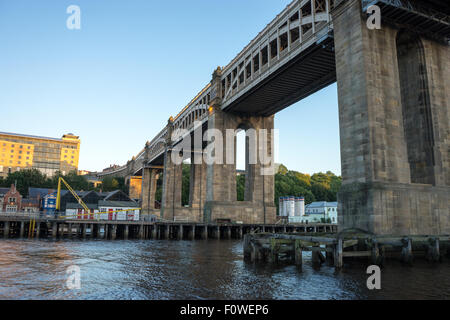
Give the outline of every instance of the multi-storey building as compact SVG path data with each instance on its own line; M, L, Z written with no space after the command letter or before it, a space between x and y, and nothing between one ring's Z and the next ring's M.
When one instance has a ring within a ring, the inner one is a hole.
M0 132L0 176L7 176L8 173L27 168L35 168L48 176L53 176L55 172L60 171L65 175L70 171L78 169L80 142L79 137L70 133L62 136L62 138L52 138L21 134L9 133Z

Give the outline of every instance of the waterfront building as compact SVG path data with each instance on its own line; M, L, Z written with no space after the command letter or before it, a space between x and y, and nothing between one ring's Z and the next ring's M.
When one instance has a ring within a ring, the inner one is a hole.
M17 212L21 210L22 200L22 196L16 188L14 184L12 184L10 188L3 195L1 211L10 213L15 212Z
M329 221L332 223L337 223L337 202L331 202L321 201L319 202L313 202L310 204L306 205L305 210L305 217L308 222L321 222L323 218L325 221Z
M49 176L53 176L58 170L64 174L78 169L80 142L79 137L70 133L62 136L62 138L53 138L22 134L0 132L0 177L4 177L13 172L28 168L34 168Z
M26 199L22 199L22 202L21 207L23 212L32 213L38 213L40 210L40 201L34 198L24 198Z
M75 202L70 202L65 204L65 216L68 218L82 219L87 220L91 219L112 220L139 220L139 214L140 212L138 203L134 201L120 190L109 192L97 192L91 191L85 194L81 192L76 192L81 196L83 201L89 209L91 214L87 214L81 205ZM100 212L105 212L96 218L94 214ZM131 210L129 211L115 212L121 210Z

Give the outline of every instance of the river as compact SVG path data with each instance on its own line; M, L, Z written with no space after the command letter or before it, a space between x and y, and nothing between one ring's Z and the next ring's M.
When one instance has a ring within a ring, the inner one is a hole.
M256 266L243 261L242 242L235 240L179 241L153 240L139 241L65 240L61 241L43 240L0 240L0 299L450 299L450 261L434 265L417 259L413 267L402 266L399 262L391 261L381 270L381 290L368 290L366 284L366 266L359 264L346 265L342 271L336 273L333 267L323 266L318 271L312 268L310 258L305 256L302 273L293 265L268 266ZM73 265L80 267L80 289L68 289L66 283L68 277L67 268Z

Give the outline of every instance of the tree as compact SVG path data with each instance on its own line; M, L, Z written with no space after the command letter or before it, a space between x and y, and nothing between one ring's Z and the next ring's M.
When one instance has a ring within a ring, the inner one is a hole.
M189 205L190 199L190 170L191 168L189 164L182 163L182 206Z
M236 180L237 202L238 201L244 201L245 197L245 175L237 175Z
M119 187L119 183L116 178L110 177L111 176L107 176L102 179L102 191L108 192L111 191L117 190Z
M9 187L13 184L16 184L16 188L23 197L28 197L28 187L51 187L51 181L47 179L48 178L37 169L25 169L18 171L11 173L10 172L4 182L5 187Z

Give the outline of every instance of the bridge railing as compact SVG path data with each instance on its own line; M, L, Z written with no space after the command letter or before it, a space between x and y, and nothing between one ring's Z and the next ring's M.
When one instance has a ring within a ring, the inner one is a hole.
M268 74L284 61L288 60L291 52L298 51L297 49L309 46L311 41L320 34L326 33L332 28L331 17L331 9L333 1L327 0L308 0L306 1L294 1L273 21L228 65L222 71L222 94L224 107L236 95Z

